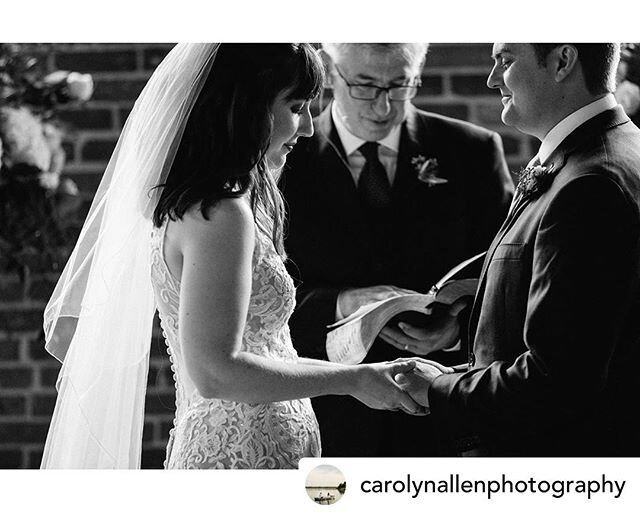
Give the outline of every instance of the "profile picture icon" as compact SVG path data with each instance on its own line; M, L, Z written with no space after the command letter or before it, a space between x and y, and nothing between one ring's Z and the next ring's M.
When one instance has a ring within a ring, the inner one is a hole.
M320 505L330 505L340 500L346 491L346 481L341 471L334 466L330 465L319 465L310 471L307 477L305 485L306 491L311 500Z

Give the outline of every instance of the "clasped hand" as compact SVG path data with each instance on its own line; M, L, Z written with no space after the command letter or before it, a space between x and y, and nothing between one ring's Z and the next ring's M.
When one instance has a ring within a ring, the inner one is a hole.
M405 392L418 404L423 407L427 415L430 411L428 394L431 386L435 379L441 375L446 374L454 373L453 369L442 365L434 361L418 358L413 358L409 359L398 359L393 363L408 361L412 361L416 364L412 369L406 372L395 374L394 379L404 392Z
M425 415L429 413L428 391L433 381L439 376L445 373L453 373L452 369L433 361L417 358L407 358L389 362L359 365L359 378L353 396L368 406L375 409L400 410L413 415Z
M357 366L357 376L354 389L350 394L370 408L388 410L400 410L413 415L423 415L427 412L407 393L397 381L400 375L411 372L418 365L415 361L408 359L391 362L371 363Z

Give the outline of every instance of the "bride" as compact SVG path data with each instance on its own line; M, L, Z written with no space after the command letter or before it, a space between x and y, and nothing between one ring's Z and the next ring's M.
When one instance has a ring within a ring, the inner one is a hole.
M76 246L45 311L46 348L63 362L58 382L59 393L44 452L42 468L137 468L140 464L144 402L153 314L158 309L176 380L176 414L167 449L166 468L296 468L300 457L321 455L318 426L308 398L325 394L349 394L371 407L420 414L424 411L393 381L395 376L413 369L414 361L352 366L299 358L292 346L287 323L294 306L294 286L283 265L283 204L275 181L297 139L313 134L309 103L319 92L323 77L322 66L312 46L305 44L178 44L153 74L135 105L109 163Z

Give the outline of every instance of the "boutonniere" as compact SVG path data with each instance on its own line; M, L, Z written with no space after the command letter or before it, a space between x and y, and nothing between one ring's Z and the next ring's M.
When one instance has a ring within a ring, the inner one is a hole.
M520 171L517 189L524 199L534 198L545 192L551 185L557 173L552 163L549 167L540 165L525 168Z
M411 163L417 171L417 177L419 181L426 183L429 187L441 184L448 183L448 180L439 176L439 165L436 158L431 158L427 159L424 155L419 155L411 159Z

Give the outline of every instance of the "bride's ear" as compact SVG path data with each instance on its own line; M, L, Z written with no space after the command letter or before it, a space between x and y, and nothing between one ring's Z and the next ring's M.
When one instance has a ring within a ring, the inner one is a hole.
M324 66L325 72L324 83L323 85L325 89L333 89L333 79L334 81L333 68L334 68L333 61L329 54L324 50L320 48L319 53L322 60Z

